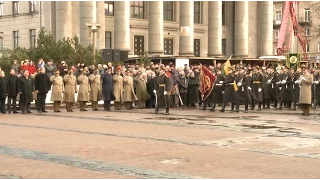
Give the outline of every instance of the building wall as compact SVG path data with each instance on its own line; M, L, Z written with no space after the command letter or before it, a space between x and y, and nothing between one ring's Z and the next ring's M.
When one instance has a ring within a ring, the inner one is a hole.
M0 20L0 32L3 32L4 36L5 48L13 48L13 30L19 30L20 34L19 45L28 48L30 47L30 39L29 30L32 29L40 30L40 17L38 12L34 14L29 14L29 1L19 1L20 13L17 17L12 17L12 1L4 1L4 15ZM257 58L260 56L259 51L259 29L258 25L259 17L259 2L249 2L248 14L249 18L248 41L249 51L248 58ZM234 29L235 11L235 2L225 2L225 25L222 26L222 39L226 39L226 52L225 56L229 56L234 53L234 35L236 30ZM201 57L208 57L208 29L208 1L201 1L201 24L194 23L194 39L200 39L200 51ZM174 4L174 21L163 21L163 34L164 38L172 38L174 43L173 50L173 56L179 56L180 16L180 2L176 1ZM42 16L43 22L43 26L49 30L55 37L59 38L62 35L56 30L58 29L61 31L61 23L57 23L57 17L61 18L57 12L57 2L53 1L45 1L42 5L43 11ZM70 29L69 37L76 35L81 37L79 39L87 39L86 43L90 42L93 38L84 37L79 36L82 34L89 34L84 32L84 25L81 29L81 24L86 23L93 23L91 22L84 22L81 18L81 3L74 0L71 4L72 6L69 13L73 17L68 19L72 28L62 27L62 31L66 31ZM129 54L134 55L134 35L140 35L144 36L144 50L148 51L148 19L141 19L130 18L130 43L131 50ZM111 32L111 46L113 49L115 44L114 29L115 25L114 16L105 16L104 22L98 22L104 26L99 33L99 37L97 39L97 48L104 48L105 44L105 31ZM97 21L103 21L101 3L97 3ZM159 8L157 7L152 7L148 10L148 5L145 5L145 16L148 18L148 12L154 8ZM89 13L85 21L90 21L90 15ZM37 0L37 10L40 10L39 2ZM277 3L274 9L278 8ZM254 10L250 9L254 6Z
M320 55L320 53L318 49L320 50L320 28L319 30L320 24L320 2L318 1L299 1L296 13L299 23L300 26L305 29L305 28L309 28L310 30L310 35L308 36L309 44L309 51L308 55L312 61L315 57ZM276 19L276 12L278 11L282 11L282 16L283 18L283 13L282 9L284 8L284 3L279 1L275 1L274 4L274 20L277 20ZM275 55L276 53L276 48L278 40L275 36L276 32L280 29L280 25L275 25L276 22L274 21L274 49L273 51ZM296 48L298 53L302 53L303 52L302 48L300 44L297 40L294 43L295 48ZM305 22L305 9L310 9L310 22ZM286 37L289 38L289 36Z

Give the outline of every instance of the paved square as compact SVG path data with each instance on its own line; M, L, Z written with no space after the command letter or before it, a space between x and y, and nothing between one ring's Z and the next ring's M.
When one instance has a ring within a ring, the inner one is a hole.
M29 115L0 115L0 178L320 178L320 117L305 117L294 111L283 111L265 110L260 113L252 112L247 114L241 113L224 113L204 111L191 109L179 110L171 110L171 115L154 114L152 109L137 110L135 109L109 112L99 111L77 112L70 113L64 112L56 114L51 111L45 114L33 113Z

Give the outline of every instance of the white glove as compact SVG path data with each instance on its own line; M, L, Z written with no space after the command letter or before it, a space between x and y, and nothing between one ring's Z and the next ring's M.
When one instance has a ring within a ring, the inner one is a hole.
M301 77L301 80L306 80L305 77Z
M224 91L222 91L222 94L224 94Z
M239 82L238 84L237 82L237 86L242 86L242 83Z
M282 84L286 84L286 80L282 80L281 83Z
M219 81L219 84L223 84L223 81Z
M266 81L270 84L271 82L271 80Z
M156 93L158 91L154 90L153 93Z
M297 80L296 79L295 84L300 84L300 82L301 81Z
M164 91L164 95L167 95L167 91Z
M281 87L279 87L279 90L281 90Z
M319 84L319 81L315 81L315 84Z
M259 87L258 92L261 92L263 90L260 88Z
M247 88L250 90L253 88L249 87Z
M280 84L280 82L276 82L276 84Z

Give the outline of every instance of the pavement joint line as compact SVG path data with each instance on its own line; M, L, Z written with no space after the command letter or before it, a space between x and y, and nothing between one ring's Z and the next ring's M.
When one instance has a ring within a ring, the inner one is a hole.
M125 166L112 163L99 161L90 160L76 157L60 155L37 151L17 148L5 146L0 146L0 154L21 158L30 159L65 165L83 169L86 169L94 171L105 172L114 172L123 175L133 175L141 178L152 179L202 179L199 177L188 175L159 171L151 169L147 169L138 167L129 166Z
M179 127L183 128L184 127L200 129L214 129L230 131L241 132L251 133L260 134L268 134L276 135L280 136L285 134L287 136L285 137L293 136L299 138L305 138L316 139L320 140L320 135L308 135L298 134L295 132L286 132L276 133L264 132L260 129L250 129L246 128L242 129L238 129L229 127L217 126L210 126L209 124L205 125L201 124L191 124L193 125L185 124L180 124L182 123L177 124L164 122L159 122L143 120L128 120L122 119L106 118L94 117L78 116L62 115L58 115L42 114L40 115L35 115L38 116L47 116L51 117L68 118L78 119L85 120L90 120L94 121L97 120L115 122L124 122L133 123L148 124L155 125L168 126ZM242 119L245 120L247 119Z
M138 139L148 140L153 141L164 142L180 144L192 146L213 147L219 148L222 149L226 148L239 150L258 153L267 154L279 155L283 156L294 157L304 158L315 159L320 159L320 157L316 157L311 155L309 155L291 154L281 153L273 151L257 150L242 148L238 148L227 146L220 146L216 143L209 143L211 144L206 143L202 143L183 141L179 140L167 139L158 138L146 137L138 136L122 135L109 133L95 132L77 130L65 129L46 127L40 126L20 125L18 124L0 123L0 125L8 126L23 127L30 128L43 129L61 131L77 133L81 133L97 135L107 136L123 138Z

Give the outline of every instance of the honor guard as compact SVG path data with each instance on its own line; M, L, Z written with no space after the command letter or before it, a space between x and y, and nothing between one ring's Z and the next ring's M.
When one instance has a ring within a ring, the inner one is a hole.
M156 102L155 109L155 113L158 113L160 105L161 107L165 107L166 111L165 115L169 115L169 110L171 103L170 99L170 94L167 93L169 93L171 89L171 85L170 80L166 74L166 70L164 67L160 68L160 74L156 81L156 84L154 92L156 96Z
M256 109L255 108L256 103L258 102L258 111L261 111L261 107L263 100L263 94L262 92L264 84L263 86L263 84L264 82L262 74L259 71L259 66L256 66L252 75L252 78L251 87L249 87L250 91L251 89L255 100L251 109L252 110Z
M267 109L271 109L270 108L271 101L274 102L274 107L277 108L278 100L278 92L279 86L280 85L276 84L279 80L278 79L278 74L273 68L269 68L267 71L266 79L265 92L265 99L267 107Z

